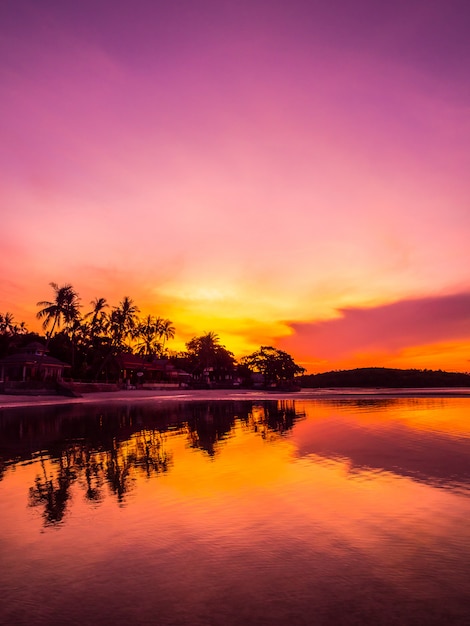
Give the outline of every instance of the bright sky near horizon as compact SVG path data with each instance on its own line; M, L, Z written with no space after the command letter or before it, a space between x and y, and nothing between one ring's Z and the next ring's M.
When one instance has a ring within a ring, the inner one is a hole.
M106 297L112 305L129 294L144 312L171 318L177 330L175 348L204 331L215 331L237 357L267 343L287 350L311 372L358 366L417 367L470 371L470 78L470 6L466 0L410 0L385 3L374 0L229 0L161 2L157 0L83 0L74 4L56 0L3 0L0 7L0 180L1 232L0 308L38 330L36 301L52 298L49 282L72 283L81 296L85 311L93 297Z

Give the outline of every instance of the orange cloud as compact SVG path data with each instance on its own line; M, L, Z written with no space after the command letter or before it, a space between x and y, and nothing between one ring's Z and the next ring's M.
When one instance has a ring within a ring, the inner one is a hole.
M339 365L353 367L362 366L400 364L404 366L420 363L420 367L429 367L429 361L442 368L442 357L448 365L453 361L465 369L465 360L456 349L463 344L470 343L470 292L451 295L402 300L394 303L370 308L344 308L339 310L340 318L309 322L293 322L289 324L293 331L293 335L281 339L279 343L285 349L295 354L302 360L315 360L314 367L324 370L331 369Z

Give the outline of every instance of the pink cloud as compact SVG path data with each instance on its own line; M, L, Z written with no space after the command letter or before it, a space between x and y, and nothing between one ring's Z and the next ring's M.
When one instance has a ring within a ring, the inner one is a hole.
M402 300L391 304L370 308L344 308L339 310L341 317L331 320L307 322L289 322L294 334L281 340L282 347L297 354L312 355L319 359L342 359L365 353L395 353L408 347L462 339L470 337L470 293Z

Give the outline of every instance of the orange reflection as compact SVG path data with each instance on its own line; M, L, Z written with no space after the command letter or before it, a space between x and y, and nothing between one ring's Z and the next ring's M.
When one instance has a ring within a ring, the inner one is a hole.
M283 527L308 542L314 526L317 541L327 541L333 532L364 546L383 540L383 529L390 523L396 532L414 536L414 526L427 525L438 511L464 506L457 496L468 477L468 399L447 398L393 399L371 399L254 403L247 408L242 402L235 413L229 404L219 411L210 404L184 407L191 419L160 430L142 428L121 441L115 436L107 449L93 449L85 442L68 442L52 457L46 454L35 456L32 464L7 470L2 487L7 486L9 500L19 501L15 494L29 493L30 512L40 512L45 526L70 523L70 513L84 519L97 507L106 518L117 520L125 505L127 520L159 519L158 523L239 536L240 530L256 524ZM22 504L5 507L4 528L28 524L21 509ZM128 421L121 422L127 427L135 420L129 412ZM446 525L446 513L440 512L440 524Z

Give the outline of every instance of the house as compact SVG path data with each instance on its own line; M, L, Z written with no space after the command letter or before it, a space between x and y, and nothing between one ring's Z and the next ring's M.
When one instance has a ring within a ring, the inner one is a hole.
M0 359L0 382L7 383L10 381L15 382L28 382L32 381L55 382L60 382L63 378L65 369L70 368L69 365L55 358L48 356L48 351L44 345L39 342L33 342L18 350L16 353Z
M111 367L116 371L118 379L128 385L143 385L148 386L166 384L179 385L188 383L191 377L188 373L179 369L167 359L159 359L155 357L144 357L135 355L128 353L121 353L114 358L114 362Z

